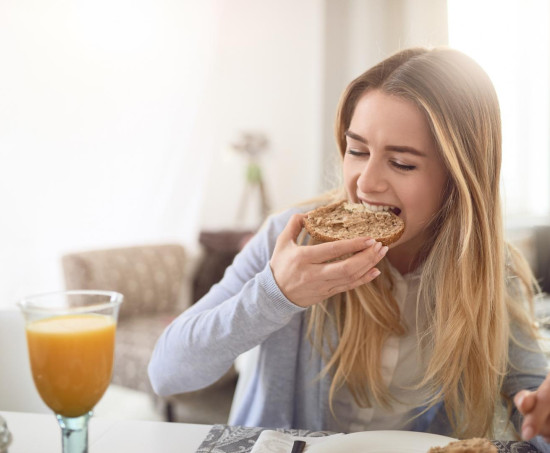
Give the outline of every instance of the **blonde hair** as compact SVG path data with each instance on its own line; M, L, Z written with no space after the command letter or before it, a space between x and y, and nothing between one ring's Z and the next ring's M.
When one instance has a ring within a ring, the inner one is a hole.
M508 366L508 342L511 337L510 324L515 323L532 338L536 336L532 307L534 280L529 267L519 254L504 242L499 187L501 156L501 127L498 100L490 79L474 61L460 52L444 48L431 50L416 48L400 52L383 61L350 83L340 101L336 123L336 138L342 160L346 149L345 132L349 126L358 100L367 90L376 89L413 102L425 115L449 176L440 211L430 224L431 238L417 258L422 267L418 300L428 300L427 327L419 337L421 347L431 355L420 387L429 389L428 408L443 401L455 435L459 437L491 435L493 414L501 399L500 391ZM375 403L387 407L391 405L392 398L381 376L381 353L383 344L389 336L405 334L398 306L392 295L392 282L388 272L383 271L381 276L369 283L311 308L309 331L314 344L324 356L327 364L324 371L333 377L329 396L332 403L336 391L346 384L359 406L368 407ZM342 197L344 192L333 193L326 198ZM332 337L331 328L336 328L337 338Z

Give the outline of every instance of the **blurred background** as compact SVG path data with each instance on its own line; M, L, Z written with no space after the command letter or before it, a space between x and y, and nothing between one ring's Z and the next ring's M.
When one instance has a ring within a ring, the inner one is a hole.
M414 45L448 45L470 53L487 71L495 83L502 105L505 146L503 185L508 223L547 221L550 211L549 95L550 36L550 10L546 0L136 0L49 0L1 0L0 9L0 306L29 293L63 289L59 260L61 254L71 251L172 240L193 246L201 229L246 228L257 224L254 196L249 197L246 216L237 216L246 186L246 158L231 148L243 132L263 132L270 143L260 159L265 187L271 209L280 209L314 195L331 183L334 153L333 124L337 99L348 82L367 68L397 50Z
M14 301L26 294L64 289L61 256L71 252L172 242L183 245L190 256L200 249L198 239L201 232L254 230L266 209L279 210L326 190L338 176L333 126L338 97L350 80L393 52L411 46L449 46L464 51L478 61L490 75L500 96L504 133L503 196L508 234L532 254L536 248L528 231L534 226L550 224L550 70L550 6L545 0L95 0L0 0L0 307L13 307Z

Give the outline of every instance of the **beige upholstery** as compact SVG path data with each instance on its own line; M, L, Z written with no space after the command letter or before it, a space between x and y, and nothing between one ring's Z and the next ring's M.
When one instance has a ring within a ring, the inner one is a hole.
M124 295L124 302L120 310L115 353L115 363L112 383L149 393L164 412L169 420L194 423L226 423L238 375L233 367L216 383L206 389L162 399L153 394L147 374L147 366L155 343L166 326L189 305L188 289L187 260L184 247L178 244L163 244L90 251L68 254L62 257L62 265L67 289L90 289L118 291Z
M119 314L119 319L123 320L138 315L168 313L177 313L180 308L180 303L184 290L183 285L186 269L186 256L184 248L180 245L175 244L133 247L91 251L66 255L62 259L67 289L101 289L117 289L125 295L125 301Z

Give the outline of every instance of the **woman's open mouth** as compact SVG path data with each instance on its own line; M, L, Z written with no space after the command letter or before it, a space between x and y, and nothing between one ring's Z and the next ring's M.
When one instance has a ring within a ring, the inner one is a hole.
M376 205L370 204L364 201L361 201L362 205L372 212L391 212L398 216L401 212L401 209L394 206L388 205Z

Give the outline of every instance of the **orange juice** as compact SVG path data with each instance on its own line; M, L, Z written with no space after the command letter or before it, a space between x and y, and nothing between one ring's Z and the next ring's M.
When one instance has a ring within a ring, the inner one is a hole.
M98 314L79 314L53 317L27 323L26 330L30 361L34 382L44 402L57 414L67 417L77 417L89 412L100 399L109 385L112 373L116 324L112 317Z

